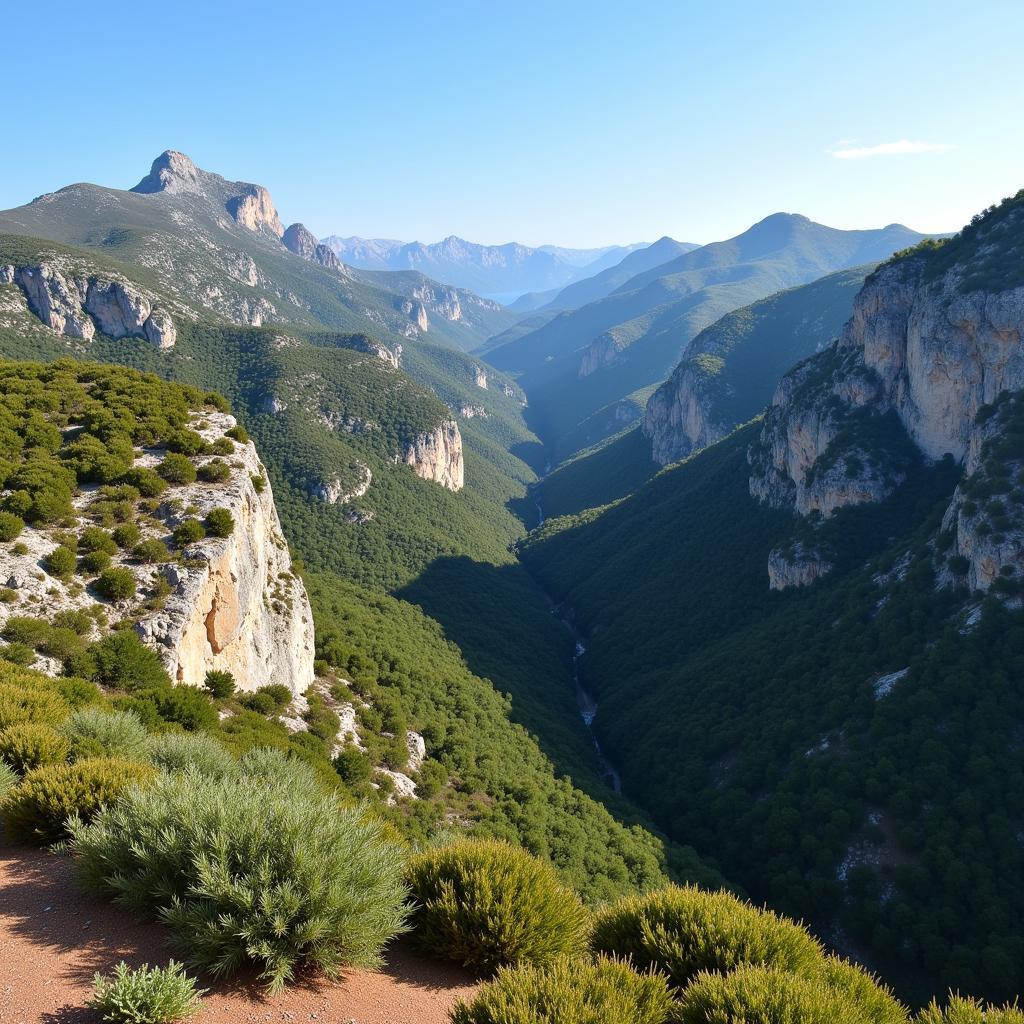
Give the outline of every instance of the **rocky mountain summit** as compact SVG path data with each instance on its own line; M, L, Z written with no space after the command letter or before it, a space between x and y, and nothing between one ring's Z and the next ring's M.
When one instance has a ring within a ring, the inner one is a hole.
M1024 389L1024 279L1019 258L1024 237L1024 194L986 213L948 243L922 246L890 262L871 275L854 302L853 314L835 345L799 365L779 383L757 444L750 448L750 493L769 505L827 518L843 507L884 500L901 485L915 456L931 462L947 457L964 466L968 483L981 472L995 472L989 450L1012 456L1017 421L1012 413L1016 400L992 418L990 409ZM986 590L1004 566L1016 566L1022 556L1024 540L1001 530L990 531L999 543L980 543L960 513L949 511L946 526L957 525L957 555L967 560L966 574L972 586Z

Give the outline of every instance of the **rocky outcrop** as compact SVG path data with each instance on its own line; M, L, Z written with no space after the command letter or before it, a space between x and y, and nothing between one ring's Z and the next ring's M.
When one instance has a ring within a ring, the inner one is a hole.
M662 466L683 459L693 451L707 446L722 438L729 432L725 425L711 419L707 402L700 385L701 372L688 361L683 361L676 369L671 377L655 391L649 400L644 413L642 429L652 446L652 458Z
M416 286L413 290L412 296L432 312L451 322L457 322L463 319L463 313L459 292L453 288L433 284Z
M344 483L338 475L331 476L328 480L316 482L311 489L313 496L328 504L344 504L363 496L368 492L372 479L372 473L369 468L361 463L355 463L352 468L354 480Z
M584 350L578 371L578 379L584 379L606 366L614 365L618 360L621 354L621 348L611 333L606 332L602 334L587 346Z
M399 308L404 316L408 318L410 330L406 336L414 337L417 331L425 333L429 331L430 323L426 308L421 302L406 299L399 302Z
M463 404L459 410L460 415L464 418L470 419L475 418L487 418L487 411L483 406L477 405Z
M280 239L284 230L268 190L262 186L245 183L241 194L228 200L226 208L238 224L252 231L262 231Z
M140 181L131 191L146 194L165 192L172 194L201 193L203 189L201 178L202 173L187 155L173 150L167 150L154 160L149 174Z
M329 247L318 242L315 236L301 223L296 223L289 226L284 232L281 238L282 243L292 252L306 260L318 264L326 269L342 273L343 267L339 259Z
M171 349L176 341L176 328L169 313L158 306L150 295L127 280L81 271L70 271L46 262L35 265L5 268L11 281L21 287L29 308L44 324L63 336L92 340L97 328L110 338L139 337L160 349Z
M142 639L160 652L174 680L199 686L210 669L230 670L241 689L253 690L270 682L284 682L298 695L313 682L314 635L311 610L302 580L294 574L270 487L266 483L258 490L252 480L266 478L252 442L236 446L230 479L215 486L196 484L182 489L174 496L199 519L215 507L227 508L236 523L228 538L207 538L187 548L187 559L164 570L173 590L161 609L142 618L135 626ZM200 432L211 441L235 424L232 417L217 413L204 415Z
M416 474L423 479L436 482L453 491L459 491L464 485L464 464L462 438L455 420L448 420L432 430L419 434L404 445L399 461L411 466Z
M771 551L768 558L769 589L778 591L793 587L808 586L832 570L832 565L823 557L821 552L800 542L786 549L777 548Z
M486 371L481 367L478 366L474 368L474 384L481 389L488 389L488 377Z

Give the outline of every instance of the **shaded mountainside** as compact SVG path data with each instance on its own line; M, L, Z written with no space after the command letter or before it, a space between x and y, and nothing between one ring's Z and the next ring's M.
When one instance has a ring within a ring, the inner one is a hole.
M910 999L932 990L971 988L1002 998L1022 988L1022 909L1014 880L1024 867L1016 823L1024 809L1017 723L1024 712L1024 612L1020 607L1024 519L1024 380L1021 376L1023 194L990 210L952 240L903 253L868 277L839 340L783 378L768 415L671 467L616 503L547 523L522 546L522 562L572 614L588 645L580 670L602 709L596 723L602 743L621 768L625 793L640 801L670 834L685 835L755 896L811 921L832 942L892 976Z
M854 298L871 267L838 272L807 285L784 291L727 315L696 336L670 378L652 396L644 413L643 432L650 441L654 459L663 466L723 437L760 412L769 404L778 379L795 363L824 348L836 338L850 314Z
M664 380L678 362L694 336L725 314L786 288L808 282L830 272L885 258L897 249L921 240L921 235L899 226L864 232L838 231L794 215L776 214L733 239L701 247L633 277L605 297L573 311L560 313L535 331L488 350L488 361L515 375L530 397L532 425L559 460L619 429L599 417L581 437L579 427L601 409L613 408L634 392Z

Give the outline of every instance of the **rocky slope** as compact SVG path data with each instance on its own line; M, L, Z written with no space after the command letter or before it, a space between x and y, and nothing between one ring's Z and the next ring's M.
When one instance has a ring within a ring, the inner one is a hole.
M761 501L805 515L816 512L827 518L842 507L883 500L901 485L913 455L933 462L948 456L963 465L969 478L980 471L986 443L997 446L1006 428L1002 415L989 422L984 412L1001 397L1024 389L1024 277L1015 258L1024 236L1024 198L1019 197L990 212L942 247L926 247L883 266L870 277L854 302L853 314L834 347L796 367L779 383L758 442L750 449L750 493ZM959 553L970 561L969 580L975 588L986 589L1001 567L1016 557L979 543L951 509L946 526L957 524ZM979 275L978 268L987 264L1000 269Z
M168 534L185 519L204 519L212 509L227 509L235 525L228 537L207 536L188 545L176 562L141 562L127 551L115 554L113 564L131 570L139 596L108 603L103 620L109 626L128 618L143 641L159 653L172 679L188 685L200 685L211 668L231 671L240 689L253 690L270 682L283 682L299 694L313 681L314 637L312 615L303 582L293 571L269 484L253 443L233 443L227 479L216 483L195 482L170 488L152 513L140 518L143 540L168 540ZM0 624L17 615L41 615L48 618L60 612L95 608L95 594L76 581L51 574L46 560L67 534L90 526L89 507L102 496L89 486L74 496L75 518L61 524L61 529L26 528L17 545L0 545L0 583L6 587L6 600L0 604ZM191 425L209 444L220 440L236 424L233 416L206 410L195 417ZM166 455L163 449L147 448L135 457L136 467L153 467ZM61 664L43 659L37 666L57 673ZM198 466L216 459L212 455L193 459Z
M464 464L462 438L458 425L454 420L448 420L431 431L420 434L405 444L400 461L412 467L417 476L439 483L451 491L458 491L464 486Z
M760 412L768 403L778 379L796 362L822 349L836 338L851 313L854 298L870 268L856 268L827 276L813 283L784 291L724 316L693 339L671 377L654 392L645 408L643 432L650 441L654 460L662 465L678 460L718 440Z

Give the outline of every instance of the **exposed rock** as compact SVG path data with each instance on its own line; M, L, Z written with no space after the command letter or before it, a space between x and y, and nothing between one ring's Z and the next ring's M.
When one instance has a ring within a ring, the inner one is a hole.
M189 157L179 151L167 150L154 160L149 174L140 181L131 191L147 194L163 192L177 194L202 191L201 173Z
M172 320L166 312L154 308L149 297L136 287L127 282L114 280L107 281L90 279L85 300L85 308L92 316L102 332L115 339L130 336L142 336L157 348L166 349L173 347L176 340L176 331Z
M894 689L895 684L907 676L909 672L909 668L903 668L903 669L881 676L873 683L873 690L875 699L880 699L888 695Z
M424 479L440 483L451 491L459 491L464 485L464 464L462 438L455 420L448 420L432 430L418 435L406 444L399 460L411 466L416 474Z
M775 549L770 552L768 558L768 568L769 586L771 590L782 590L792 587L808 586L831 571L833 566L822 556L821 552L799 543L788 549Z
M2 265L0 268L0 283L5 284L9 284L14 283L14 276L15 268L11 265Z
M172 678L182 683L199 686L211 668L231 671L241 689L253 690L270 682L284 682L298 695L313 682L313 619L304 586L293 570L269 485L257 492L252 477L265 476L252 442L237 446L233 462L239 464L226 483L214 486L193 484L178 496L201 517L216 506L229 509L236 525L227 539L208 538L190 547L188 563L169 566L166 572L173 589L163 608L141 619L136 628L143 639L161 652ZM232 417L220 413L203 415L211 441L235 424Z
M317 482L311 489L313 496L326 503L333 504L344 504L365 495L369 489L372 479L372 473L369 468L361 463L356 463L353 468L358 479L356 483L347 488L338 475L332 476L329 480Z
M451 322L457 322L463 319L463 313L459 293L456 289L440 285L433 284L416 286L411 293L422 305L438 315Z
M241 194L228 200L226 206L228 211L238 224L252 231L262 231L280 239L284 230L268 190L262 186L248 183L239 183L242 189Z
M45 324L59 334L89 340L94 336L95 327L82 308L82 295L73 281L69 282L59 270L44 263L30 267L19 267L15 269L13 278L25 294L29 309Z
M327 269L339 272L343 272L343 267L339 259L329 247L318 242L314 235L300 223L296 223L289 226L284 232L281 239L282 243L292 252L311 262L317 263Z
M407 299L400 302L399 307L404 316L408 317L411 322L410 326L415 325L415 328L425 333L429 331L430 324L426 309L421 302ZM409 336L415 336L415 331L413 331Z
M578 379L583 379L589 376L601 368L615 364L618 360L622 350L613 335L606 331L598 337L586 347L581 358L578 374Z
M408 770L413 773L419 773L426 758L426 748L423 736L413 731L409 730L406 734L406 742L409 755L407 766Z
M475 418L487 418L487 411L483 406L465 404L461 406L459 411L461 416L468 419Z
M268 394L262 399L261 406L261 411L275 415L285 411L288 407L286 403L274 394Z
M474 370L474 382L477 387L484 389L488 389L488 379L486 371L481 367L477 366Z
M709 420L708 404L700 388L700 371L688 361L680 363L670 378L656 390L649 400L644 413L642 431L651 442L653 460L662 465L681 460L695 450L706 447L725 436L729 432L724 424Z

